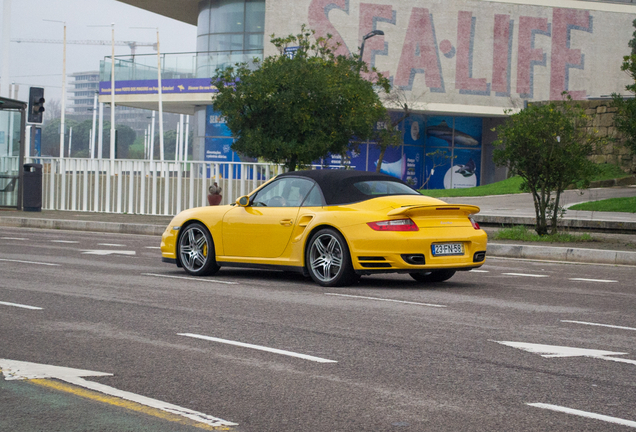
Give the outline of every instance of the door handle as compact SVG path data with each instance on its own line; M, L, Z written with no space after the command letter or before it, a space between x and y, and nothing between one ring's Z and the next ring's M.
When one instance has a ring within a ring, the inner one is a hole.
M284 226L291 226L293 224L293 220L291 219L284 219L280 221L280 224Z

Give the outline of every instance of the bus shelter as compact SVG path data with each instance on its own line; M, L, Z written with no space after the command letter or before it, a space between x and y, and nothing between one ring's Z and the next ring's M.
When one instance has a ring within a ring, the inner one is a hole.
M11 99L0 97L0 208L12 208L22 211L23 167L25 148L25 132L27 103Z

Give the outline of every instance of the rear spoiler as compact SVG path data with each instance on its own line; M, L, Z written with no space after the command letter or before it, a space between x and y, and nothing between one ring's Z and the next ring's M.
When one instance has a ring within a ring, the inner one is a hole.
M389 216L404 216L415 213L421 216L425 215L430 216L442 216L445 214L455 214L460 213L467 216L473 214L479 213L480 209L478 206L468 205L442 204L440 205L419 205L405 206L391 210L386 214Z

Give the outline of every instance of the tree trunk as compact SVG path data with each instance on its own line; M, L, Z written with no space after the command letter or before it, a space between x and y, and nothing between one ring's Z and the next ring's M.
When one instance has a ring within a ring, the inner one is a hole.
M380 173L383 159L384 156L386 151L386 148L383 148L380 153L377 164L376 169L376 173Z

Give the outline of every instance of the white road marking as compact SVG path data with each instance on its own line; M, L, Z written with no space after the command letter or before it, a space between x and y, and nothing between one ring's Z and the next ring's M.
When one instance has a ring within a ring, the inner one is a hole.
M540 354L543 358L583 357L587 357L618 362L636 365L636 360L625 359L621 358L609 357L607 356L626 355L629 353L589 349L570 347L536 344L519 342L493 341L500 344L508 346L530 352Z
M0 259L0 261L10 262L14 262L30 264L42 265L49 266L60 266L60 264L46 263L40 262L36 262L20 260L4 259Z
M188 333L179 333L176 335L200 339L248 348L269 352L303 359L321 363L337 363L337 361L322 358L273 348L234 341L201 335Z
M42 310L43 308L32 306L27 305L19 304L8 302L4 302L0 301L0 305L11 306L16 307L33 310Z
M131 256L136 255L136 251L118 250L120 251L114 250L83 250L82 253L84 254L88 254L104 256L109 255L126 255Z
M113 376L113 374L55 366L26 362L0 359L0 368L6 380L39 379L57 379L78 386L140 404L187 418L202 423L213 426L236 426L237 424L199 412L140 395L118 389L92 381L86 380L80 377L93 376Z
M60 243L75 244L79 243L78 241L62 240L51 240L51 242L56 243Z
M504 275L518 276L525 277L535 277L539 278L550 277L547 275L532 274L514 273L501 273Z
M373 297L362 296L330 293L325 293L325 295L336 296L372 300L391 302L401 303L432 307L436 307L443 308L447 307L446 305L432 304L416 302L399 300L390 299Z
M120 247L125 247L126 245L121 244L117 244L101 243L96 244L99 246L103 246Z
M636 328L612 325L596 323L585 322L569 320L561 320L561 322L572 323L580 324L584 325L597 326L612 328L619 329L636 331Z
M535 407L564 413L598 420L630 427L636 428L636 422L619 418L574 409L550 404L540 403L527 403L527 405Z
M150 276L168 278L180 279L191 280L201 282L210 282L224 284L233 285L237 285L240 283L236 282L216 280L198 277L175 276L169 275L156 274L148 273L141 274L145 276Z
M569 280L576 281L596 282L603 283L615 283L619 281L613 280L607 280L597 279L577 278L569 278Z
M482 273L486 273L490 271L477 269L473 269L471 270L469 271L471 272Z
M144 247L147 249L162 249L158 246L146 246L148 247Z
M13 240L26 241L29 239L25 238L8 237L3 237L0 239L7 240Z

